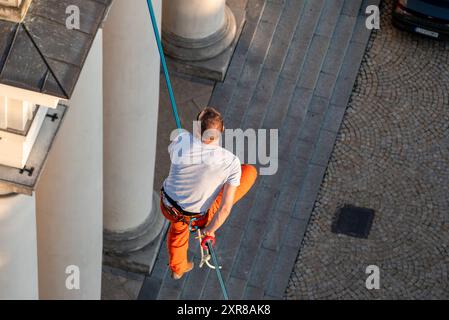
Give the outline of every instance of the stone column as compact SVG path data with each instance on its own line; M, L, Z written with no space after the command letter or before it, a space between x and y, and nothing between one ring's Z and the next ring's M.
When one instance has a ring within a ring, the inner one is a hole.
M35 198L29 196L13 194L7 194L7 191L0 188L0 300L13 300L38 299L38 278L37 255L36 232L35 203Z
M133 1L132 6L129 0L115 0L104 27L104 190L104 202L105 252L119 255L137 251L152 242L160 233L164 224L163 216L158 211L159 201L153 189L156 149L158 116L160 61L148 11L146 1ZM153 0L156 17L160 22L161 10L161 0Z
M103 97L102 92L102 32L100 28L93 44L71 99L67 104L68 109L64 122L56 139L36 191L37 201L37 216L39 275L39 295L41 299L101 299L102 243L103 184L102 123ZM71 266L79 268L79 289L70 285L77 283L70 280L70 276L78 276ZM69 288L65 284L69 277Z
M210 59L218 55L231 45L236 35L237 28L236 24L236 20L231 10L226 5L226 0L210 0L206 1L202 0L170 0L164 2L163 13L163 36L164 48L167 54L175 58L186 61L198 61Z

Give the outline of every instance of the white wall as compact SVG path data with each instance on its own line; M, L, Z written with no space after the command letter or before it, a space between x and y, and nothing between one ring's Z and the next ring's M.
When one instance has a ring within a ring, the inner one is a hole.
M0 300L7 299L15 300L18 299L38 299L38 291L37 258L36 233L35 202L35 197L20 195L12 195L10 196L0 196Z
M41 299L99 299L101 295L102 239L102 136L103 132L102 121L102 30L97 35L69 105L69 110L49 156L48 162L37 189L37 220L39 275L39 293ZM65 285L67 276L65 272L68 265L77 265L80 269L80 290L68 290Z

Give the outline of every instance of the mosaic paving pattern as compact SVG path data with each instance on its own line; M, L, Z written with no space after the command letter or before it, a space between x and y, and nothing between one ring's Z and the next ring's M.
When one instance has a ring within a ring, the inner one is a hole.
M301 249L285 295L289 299L449 299L449 81L449 43L435 41L400 31L391 26L392 0L382 1L382 17L381 30L372 35L354 90L352 98L347 109ZM332 219L337 208L345 204L351 204L375 209L376 214L369 238L365 240L331 233ZM380 290L367 290L365 286L365 268L372 264L380 267Z

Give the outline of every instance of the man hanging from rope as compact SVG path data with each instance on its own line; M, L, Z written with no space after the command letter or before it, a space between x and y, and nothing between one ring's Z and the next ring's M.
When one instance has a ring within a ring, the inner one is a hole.
M233 154L220 146L221 135L224 131L224 123L221 114L213 108L206 108L198 115L197 119L201 128L192 134L184 130L179 130L169 147L169 151L172 162L169 175L164 182L161 192L161 208L164 215L171 223L167 238L167 244L169 256L169 265L172 272L172 278L178 280L186 273L192 270L194 266L193 262L189 262L187 256L189 244L189 229L197 227L203 230L204 235L215 237L215 232L221 227L228 217L234 204L238 201L251 189L257 177L257 171L255 167L250 165L241 165L240 160Z

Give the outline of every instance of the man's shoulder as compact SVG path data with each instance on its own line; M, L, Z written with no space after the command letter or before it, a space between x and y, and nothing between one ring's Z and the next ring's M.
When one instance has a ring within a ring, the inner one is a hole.
M224 148L221 148L222 153L224 158L232 165L240 165L240 160L235 154L228 150Z
M189 138L193 135L190 132L184 129L176 129L171 133L170 140L176 142L174 141L179 141L182 139L187 138L191 139Z

